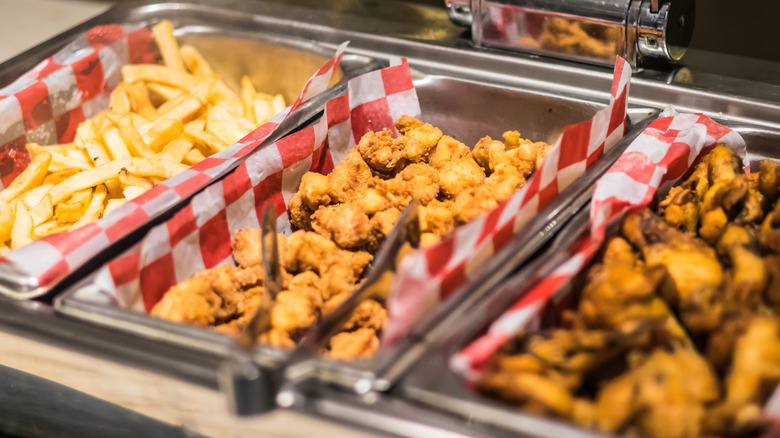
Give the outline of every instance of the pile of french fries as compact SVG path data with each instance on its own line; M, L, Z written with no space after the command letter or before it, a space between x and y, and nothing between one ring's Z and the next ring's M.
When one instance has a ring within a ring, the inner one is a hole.
M247 76L242 77L240 95L230 90L195 48L187 45L179 47L170 22L164 21L153 27L152 32L165 65L127 65L122 68L123 81L110 93L110 107L80 124L72 143L43 146L33 143L27 145L32 162L8 187L0 192L0 255L45 235L74 229L105 216L128 200L138 196L155 185L233 144L287 106L282 96L258 93Z

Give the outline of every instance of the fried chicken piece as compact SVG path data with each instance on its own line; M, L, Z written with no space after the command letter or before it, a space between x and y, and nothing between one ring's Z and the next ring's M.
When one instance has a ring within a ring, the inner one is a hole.
M255 268L241 269L224 264L197 274L192 278L169 289L152 309L150 313L155 316L177 322L183 322L206 326L215 324L233 317L237 311L243 290L262 285L262 270Z
M320 263L331 253L338 250L334 242L320 235L313 232L298 230L286 239L286 250L281 259L282 265L287 271L296 273L308 270L319 272Z
M695 351L687 349L678 349L673 352L657 349L640 365L610 382L599 391L597 403L600 430L611 433L635 429L643 436L655 438L696 437L700 435L700 425L705 413L705 405L718 399L719 395L719 386L711 366Z
M485 179L485 172L473 158L466 156L455 161L449 162L442 167L439 179L439 183L442 193L447 197L452 198L465 191L481 184Z
M455 225L453 215L451 211L453 201L441 201L435 200L425 206L419 206L419 215L420 231L423 233L432 233L441 236L446 235L453 231Z
M262 244L261 229L254 229L241 229L236 231L231 241L231 248L234 259L240 267L262 266Z
M350 293L355 288L368 264L372 259L372 255L366 252L361 251L357 252L339 251L329 253L321 262L319 269L321 273L320 284L319 283L322 299L328 300L337 295Z
M763 247L777 254L780 254L780 202L777 202L771 212L767 214L761 226L760 237L760 242Z
M760 223L764 216L763 206L765 203L764 195L758 190L758 180L759 174L754 173L748 176L748 191L746 197L744 198L742 208L734 220L734 223L741 225L750 225Z
M608 242L602 264L594 265L588 273L588 280L583 290L577 314L580 321L586 327L619 330L624 330L626 325L644 321L660 321L665 328L665 336L685 344L691 344L686 334L666 305L656 294L656 290L663 278L664 270L654 269L648 270L633 251L629 243L622 238L616 237Z
M277 296L271 314L271 324L273 329L286 332L293 338L303 330L316 323L319 317L322 304L322 299L319 289L309 286L302 285L293 289L281 291Z
M691 176L684 182L680 185L671 188L666 198L659 203L659 207L660 213L668 224L680 230L693 234L697 232L699 220L699 203L709 188L708 167L706 156L697 166Z
M780 314L780 255L767 255L763 260L766 272L768 277L765 297L767 303L776 313Z
M245 329L253 317L261 301L261 297L265 290L262 286L258 286L249 289L241 295L241 299L238 304L236 313L237 317L223 324L217 325L215 328L216 331L236 336L240 335Z
M451 211L458 224L466 223L483 214L494 209L498 206L498 201L492 196L493 192L489 186L485 185L481 185L460 193L455 200Z
M567 418L571 416L574 408L574 398L568 390L552 380L536 373L528 372L489 372L479 381L478 390L486 394L495 396L510 403L522 405L527 409L542 414L550 414L561 417ZM530 405L535 405L536 409L529 409Z
M303 202L303 197L297 194L291 198L288 208L291 223L300 230L312 231L311 218L313 211L307 208Z
M718 323L723 307L718 291L723 281L723 269L714 250L702 242L668 225L655 214L646 209L628 216L623 220L622 233L627 239L641 250L648 268L661 267L666 269L668 276L662 287L664 297L680 311L684 325L691 330L696 331L710 330Z
M701 221L701 226L698 234L707 241L714 244L720 237L724 230L729 217L735 217L737 209L741 206L748 193L748 179L741 171L741 164L734 152L722 145L717 145L708 156L708 173L711 185L702 198L700 207Z
M733 267L726 272L724 284L724 302L728 308L737 309L757 310L763 303L762 295L768 280L766 268L757 250L755 239L746 228L735 225L728 225L718 243L718 252L724 255Z
M388 198L387 193L383 190L373 187L366 189L363 193L356 196L354 203L362 209L366 214L371 215L392 207L392 204Z
M780 194L780 162L769 159L763 159L760 164L760 167L757 186L760 193L764 196L767 203L771 204L775 202Z
M496 167L501 164L509 165L515 167L523 177L528 176L535 169L537 160L538 150L544 143L540 143L539 146L529 140L521 139L518 131L508 131L504 133L504 138L508 140L508 145L487 136L479 140L473 151L474 158L481 166L487 170L494 171ZM549 147L545 149L549 153Z
M387 313L384 307L374 300L368 299L359 304L355 309L348 320L341 327L341 331L353 331L362 328L369 328L379 332L384 327L387 321Z
M725 381L725 400L710 412L706 419L705 426L709 433L736 436L742 436L747 432L758 432L766 426L766 421L763 417L761 408L780 381L780 321L776 316L768 317L758 316L751 318L735 344L731 369Z
M395 122L396 127L406 140L404 147L404 155L408 161L414 163L422 161L428 157L429 153L438 143L442 137L442 131L438 128L407 115L404 115Z
M402 212L397 208L393 207L377 213L370 219L370 224L372 232L372 243L370 246L370 250L374 251L378 249L385 237L391 233L400 218Z
M351 360L370 357L379 349L379 340L374 329L362 328L351 332L344 332L334 335L330 341L330 345L329 354L331 358L341 360Z
M499 164L495 166L493 173L485 179L484 185L491 191L492 195L497 201L501 201L510 197L518 188L524 186L526 181L516 167L506 164Z
M389 178L406 165L406 158L404 152L404 140L401 140L393 138L393 133L389 130L374 132L372 131L365 134L355 148L365 162L372 170L378 174Z
M324 205L328 205L331 201L331 197L329 193L330 187L328 177L314 172L307 172L302 177L300 186L295 196L301 195L303 202L309 210L316 211L319 206Z
M447 163L456 161L461 158L471 156L471 150L463 143L449 136L445 135L440 138L440 139L435 148L431 151L428 163L433 167L437 169L442 169Z
M356 203L348 202L319 208L312 216L312 227L315 232L333 241L341 248L351 250L357 250L367 248L371 234L371 227L368 215Z
M287 331L275 329L272 329L260 335L259 340L261 343L268 344L278 347L290 349L294 348L296 344Z
M408 166L396 174L394 178L383 181L380 186L384 189L386 195L391 201L394 206L401 208L405 207L410 203L412 199L417 199L423 206L436 199L440 188L439 184L440 176L436 169L424 163L416 163Z
M347 202L362 194L376 182L369 167L358 152L357 148L353 148L342 161L338 163L332 171L327 175L329 186L329 194L332 202Z

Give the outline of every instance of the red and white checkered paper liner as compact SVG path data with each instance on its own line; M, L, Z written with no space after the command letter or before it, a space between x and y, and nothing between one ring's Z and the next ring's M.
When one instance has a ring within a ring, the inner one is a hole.
M363 75L350 81L347 93L328 102L323 117L311 125L253 153L232 172L193 197L189 204L167 221L155 227L140 241L102 268L89 280L103 296L92 295L91 288L82 289L78 296L85 299L103 299L107 295L116 305L137 310L149 310L171 286L190 278L199 272L222 263L233 264L230 242L233 233L240 228L259 228L263 211L268 203L273 203L280 214L277 220L277 231L288 234L292 231L287 210L290 198L296 193L304 172L311 171L328 174L366 132L394 128L393 121L405 114L419 117L420 109L408 64L402 60L390 67Z
M473 275L481 264L499 250L539 212L549 205L556 196L591 166L622 138L626 130L625 122L631 69L627 61L619 57L616 61L609 105L598 112L590 120L567 126L540 168L533 174L524 187L490 213L458 228L450 237L440 244L417 252L407 257L402 263L388 305L390 317L388 325L383 334L385 342L393 342L406 334L416 319L433 306L444 300L469 277Z
M0 138L6 143L0 150L0 166L5 166L3 159L10 160L8 179L1 172L3 184L9 183L30 162L24 146L28 140L45 144L72 141L78 123L108 107L109 92L121 81L121 66L131 62L155 62L156 50L151 34L147 28L109 25L94 28L8 87L0 92L6 96L0 103ZM103 219L72 231L46 236L0 257L0 263L11 263L38 280L40 287L49 287L145 222L205 186L251 152L264 140L296 109L311 97L325 90L339 66L346 43L338 48L335 55L308 80L297 100L290 106L231 146L156 186L142 195L127 202Z
M565 285L575 276L585 268L604 242L607 226L620 220L626 215L648 206L658 194L663 195L695 166L697 162L717 144L724 144L742 157L745 168L749 170L745 142L738 133L700 114L688 114L662 118L655 121L633 142L597 183L590 205L590 232L573 243L566 251L572 256L557 268L490 325L487 332L451 358L450 365L454 370L470 380L475 380L488 364L490 356L520 329L531 329L536 326L545 307L552 299L555 304L564 301L571 292Z

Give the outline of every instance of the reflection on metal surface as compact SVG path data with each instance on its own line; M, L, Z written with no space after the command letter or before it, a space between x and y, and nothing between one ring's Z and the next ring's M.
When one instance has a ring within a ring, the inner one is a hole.
M682 57L692 35L694 0L617 0L608 2L592 0L578 0L563 2L552 0L470 0L446 0L451 20L459 25L471 25L473 41L478 46L492 46L605 65L613 64L616 56L622 56L636 66L645 58L677 61Z

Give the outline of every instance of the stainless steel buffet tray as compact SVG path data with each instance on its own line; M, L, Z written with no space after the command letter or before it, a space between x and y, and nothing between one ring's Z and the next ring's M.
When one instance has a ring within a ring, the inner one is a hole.
M484 134L499 138L503 131L517 129L527 138L553 142L566 125L587 119L604 105L589 99L568 97L514 88L495 86L456 78L418 73L415 82L422 109L422 119L440 128L444 132L473 145ZM302 380L314 379L345 387L359 393L375 389L387 389L393 381L417 355L413 350L418 338L413 334L403 341L380 350L373 358L351 362L331 361L319 358L316 351L296 350L292 356L286 351L262 345L254 350L255 361L268 373L282 372L281 367L286 366L285 380ZM110 300L95 300L94 286L83 286L93 282L94 273L59 296L56 302L57 310L67 316L160 342L227 358L233 347L233 339L216 332L166 321L120 307ZM554 233L586 200L578 195L609 166L609 160L618 155L611 153L605 160L570 190L559 196L557 201L516 237L511 249L503 252L503 256L494 258L490 268L484 270L478 282L460 289L449 301L455 301L470 294L475 284L487 285L493 284L513 269L523 263L547 241ZM422 319L416 333L423 333L441 313L433 312L431 317ZM648 117L653 111L635 111L635 118Z
M402 399L454 417L463 425L472 424L499 429L511 434L536 437L554 437L559 436L586 437L599 435L582 430L571 424L535 416L481 395L468 388L467 381L451 369L450 358L469 344L518 299L528 292L542 279L548 276L568 258L565 248L590 231L589 213L589 203L564 228L549 247L533 261L507 279L494 289L480 302L468 302L450 312L446 320L429 332L424 341L429 350L398 387L398 394ZM761 158L780 160L780 131L717 120L740 133L745 140L752 170L757 172ZM577 282L576 278L563 285L561 289L570 288Z
M234 34L254 35L258 29L269 38L263 42L302 41L302 48L319 47L331 53L340 42L352 40L345 57L344 73L372 67L370 60L384 61L391 56L406 56L423 89L427 80L431 90L452 83L484 87L499 95L520 90L539 103L546 96L561 97L563 107L581 101L581 108L596 108L607 101L612 71L570 63L471 47L460 35L462 31L450 24L445 10L389 0L383 2L284 0L228 0L218 3L201 0L163 2L145 1L122 1L106 13L0 65L0 84L6 84L92 26L107 23L128 23L167 18L187 28L186 38L200 38L203 30L222 28ZM425 355L412 375L385 393L370 392L355 397L354 383L369 377L369 389L381 388L387 380L364 373L372 364L346 364L348 371L335 375L350 387L349 393L322 382L321 376L284 389L282 404L310 413L383 431L388 434L414 436L517 436L502 424L524 422L513 430L533 430L548 425L547 420L525 416L467 391L447 368L448 345L467 342L479 329L465 324L483 312L497 315L516 298L485 291L470 300L455 300L436 318L421 321L410 340L411 360ZM85 320L66 317L45 303L16 301L0 297L0 330L95 357L104 358L212 387L216 386L217 370L229 350L229 340L209 332L162 321L158 333L139 336L108 315L112 328ZM670 71L646 70L635 74L628 99L637 120L649 112L643 108L661 109L671 104L681 111L703 112L713 117L726 112L731 121L751 123L752 138L769 151L780 123L780 87L679 69ZM438 99L470 109L473 102L462 103L455 92L442 96L420 91L422 108ZM451 341L434 341L454 327L458 317L467 333L450 337ZM149 317L136 313L128 324L145 324ZM397 363L388 375L399 374L408 364ZM469 134L454 126L453 133L470 142ZM559 437L575 429L556 424ZM433 124L447 125L446 116L443 121L428 118ZM283 360L270 351L268 361ZM303 394L304 405L297 403L297 394ZM519 129L530 138L534 131ZM563 224L556 221L550 233ZM566 215L572 216L577 210L572 207ZM538 258L529 267L540 267ZM450 409L436 408L437 402ZM475 414L470 422L470 408Z

